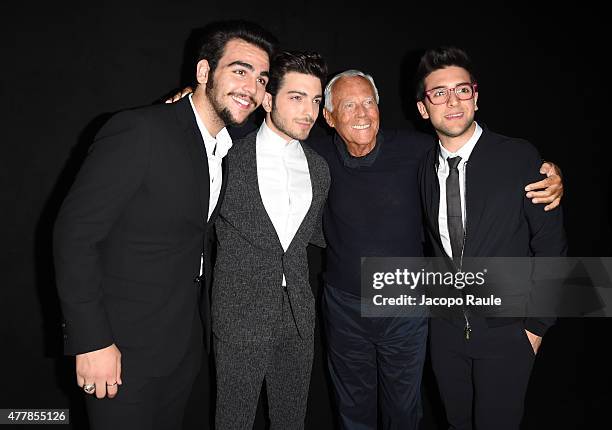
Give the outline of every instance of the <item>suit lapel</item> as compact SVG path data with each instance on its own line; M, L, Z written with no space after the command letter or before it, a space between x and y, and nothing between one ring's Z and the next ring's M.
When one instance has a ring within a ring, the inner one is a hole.
M257 167L256 140L257 130L245 138L243 145L244 145L240 159L241 159L242 174L249 190L248 192L249 198L244 202L251 202L256 216L263 224L262 226L266 236L265 241L275 247L283 251L283 249L275 228L266 210L261 197L259 186Z
M212 224L216 218L220 210L223 200L227 186L228 178L228 163L225 156L222 161L222 181L221 188L217 202L217 203L211 215L210 219L208 223Z
M439 148L437 146L435 151L432 151L432 158L426 167L427 170L425 174L427 179L425 183L430 184L425 205L428 212L426 218L429 223L435 239L439 244L442 250L442 247L439 228L439 212L440 192L440 188L437 171L438 167Z
M275 228L265 208L260 192L257 171L256 140L257 131L246 137L244 143L240 159L245 182L250 186L250 193L253 197L252 201L257 215L264 224L264 229L268 237L267 241L282 251L283 248ZM312 191L312 198L310 206L287 250L295 243L304 243L302 237L305 233L306 220L318 215L314 213L315 209L321 205L315 204L325 198L323 194L323 188L321 184L322 178L315 174L316 169L314 158L314 154L310 148L301 142L300 142L307 160Z
M182 127L184 135L184 141L188 151L196 181L201 210L202 221L205 225L208 218L210 187L209 169L207 157L202 136L197 124L195 116L188 97L186 97L176 103L176 110L177 118Z

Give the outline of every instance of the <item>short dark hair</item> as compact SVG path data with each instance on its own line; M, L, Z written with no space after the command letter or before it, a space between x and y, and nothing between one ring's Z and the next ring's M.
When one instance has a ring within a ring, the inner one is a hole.
M236 39L241 39L265 51L271 60L275 52L277 43L277 39L270 33L257 24L248 21L238 20L230 20L211 23L202 29L201 44L198 54L197 61L198 62L205 58L208 61L210 69L209 74L213 75L220 59L223 56L226 45L229 41Z
M324 87L327 75L327 66L321 55L315 52L289 51L277 53L271 61L270 76L266 89L274 98L278 91L282 86L284 76L290 72L295 72L314 76L320 79L322 89Z
M415 79L416 83L415 88L417 101L422 101L425 97L425 80L428 75L437 70L452 66L460 67L468 71L472 83L476 82L473 68L470 60L466 52L458 48L443 46L426 51L421 58L416 72Z

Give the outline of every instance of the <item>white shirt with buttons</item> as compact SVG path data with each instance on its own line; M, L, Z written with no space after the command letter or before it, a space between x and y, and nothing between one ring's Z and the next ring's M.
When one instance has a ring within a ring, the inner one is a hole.
M221 129L219 133L213 138L205 126L196 109L192 99L193 94L189 94L189 100L196 119L197 124L203 140L207 156L209 175L209 202L207 218L205 224L210 218L218 202L220 194L222 182L222 160L227 154L232 145L232 140L226 128ZM203 256L201 257L200 275L203 275Z
M463 226L465 231L466 213L465 190L466 165L473 150L482 133L482 128L477 124L473 135L456 153L452 153L445 149L442 144L438 142L440 147L439 158L439 166L437 171L440 189L439 213L438 220L440 236L443 247L449 257L453 257L447 221L446 182L450 169L446 160L460 155L461 159L457 167L459 172L459 182L461 203Z

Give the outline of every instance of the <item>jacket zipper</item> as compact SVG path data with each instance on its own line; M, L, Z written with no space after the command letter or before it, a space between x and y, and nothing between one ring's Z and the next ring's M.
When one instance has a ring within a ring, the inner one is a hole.
M465 199L464 210L465 216L464 229L463 242L460 260L459 271L462 271L463 259L466 242L467 234L467 170L467 161L463 165L464 173L464 193ZM468 340L470 339L471 327L467 313L467 309L464 303L462 306L463 314L465 321L465 325L464 329L465 339Z

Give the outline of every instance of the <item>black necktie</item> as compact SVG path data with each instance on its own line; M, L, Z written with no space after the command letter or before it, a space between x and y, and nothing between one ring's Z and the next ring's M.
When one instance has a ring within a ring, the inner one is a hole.
M450 169L449 174L446 180L447 221L450 240L454 264L459 268L462 254L464 234L462 216L461 199L459 181L459 172L457 167L461 159L459 156L447 159Z

